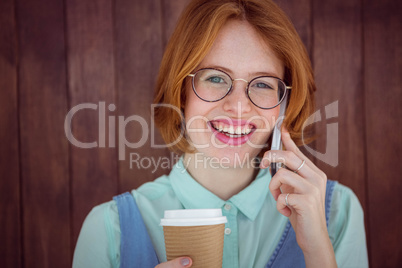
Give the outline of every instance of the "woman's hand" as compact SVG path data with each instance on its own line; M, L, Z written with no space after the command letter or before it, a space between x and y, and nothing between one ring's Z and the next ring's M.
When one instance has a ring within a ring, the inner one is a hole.
M329 238L326 224L325 211L325 199L327 176L319 169L303 154L292 140L288 131L283 126L282 131L282 141L286 150L282 151L276 150L265 152L260 168L267 168L272 162L280 162L286 165L287 168L280 168L277 173L273 176L269 186L270 191L277 202L277 209L280 213L289 218L296 235L297 242L304 254L307 267L330 267L329 264L336 265L333 248ZM324 263L321 261L331 261ZM286 195L288 204L286 204ZM300 168L297 172L293 172Z
M187 257L181 257L170 261L159 264L154 268L179 268L190 267L192 266L192 262L191 258Z

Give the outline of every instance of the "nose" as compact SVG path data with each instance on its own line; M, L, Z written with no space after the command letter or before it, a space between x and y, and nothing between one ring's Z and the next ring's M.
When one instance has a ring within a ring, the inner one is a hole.
M241 79L234 79L233 82L231 92L222 100L224 101L223 106L224 111L232 114L240 118L242 114L247 113L251 111L252 105L246 93L246 88L248 84L248 81Z

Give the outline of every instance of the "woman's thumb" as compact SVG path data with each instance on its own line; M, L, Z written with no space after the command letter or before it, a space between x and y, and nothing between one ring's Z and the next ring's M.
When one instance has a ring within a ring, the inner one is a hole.
M191 267L192 263L192 262L191 258L187 257L180 257L167 262L162 263L156 266L155 268L184 268Z

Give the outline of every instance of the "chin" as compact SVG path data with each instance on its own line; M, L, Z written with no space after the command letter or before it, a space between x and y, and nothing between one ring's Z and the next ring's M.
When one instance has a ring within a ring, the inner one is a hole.
M206 148L197 150L193 155L197 163L202 164L206 167L217 168L255 168L259 166L256 163L256 158L261 150L259 149L253 148L247 145L240 146L226 146L223 148Z

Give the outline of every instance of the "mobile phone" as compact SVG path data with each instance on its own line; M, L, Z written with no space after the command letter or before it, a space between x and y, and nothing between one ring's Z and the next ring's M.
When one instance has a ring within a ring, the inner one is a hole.
M280 109L279 116L275 124L272 136L271 150L282 150L281 133L281 126L283 122L287 105L287 102L288 94L286 94L281 104ZM271 166L271 177L273 177L282 164L280 163L271 163L270 168Z

